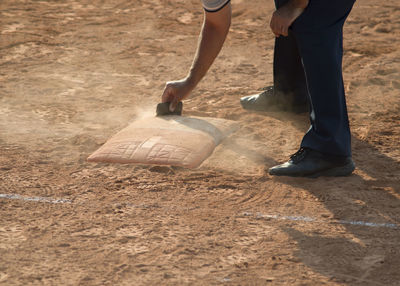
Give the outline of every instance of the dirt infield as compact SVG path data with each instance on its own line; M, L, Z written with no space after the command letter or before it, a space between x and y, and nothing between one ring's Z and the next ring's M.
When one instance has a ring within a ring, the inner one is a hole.
M282 113L249 113L240 108L239 97L253 93L272 82L273 36L268 27L273 1L254 0L252 6L243 0L233 0L233 22L227 43L208 75L185 104L185 115L218 117L238 121L242 128L222 144L200 168L193 171L181 168L156 167L87 163L86 158L111 136L136 118L154 113L165 82L183 77L189 68L195 48L203 13L199 1L136 0L132 1L20 1L2 0L0 7L0 285L344 285L400 285L400 8L398 0L384 1L358 0L345 28L344 74L353 139L353 151L357 169L351 177L310 179L276 178L266 175L265 168L284 160L295 151L308 125L308 116Z

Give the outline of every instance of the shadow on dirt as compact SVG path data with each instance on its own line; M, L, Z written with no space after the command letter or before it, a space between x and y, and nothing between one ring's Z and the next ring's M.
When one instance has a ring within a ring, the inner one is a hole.
M400 163L392 158L385 155L372 145L353 136L352 141L353 157L357 167L356 173L348 177L311 179L299 178L277 177L272 179L297 188L305 189L325 205L326 209L330 211L334 220L366 221L376 223L390 223L400 225ZM329 236L316 233L310 234L291 228L282 229L291 237L297 241L299 249L297 255L303 263L334 281L351 285L396 285L400 279L398 268L400 264L400 252L398 248L400 229L393 229L382 227L367 227L348 224L340 226L343 230L343 236ZM268 115L277 119L286 121L300 130L304 130L308 120L299 120L298 116L294 115L273 113ZM323 188L320 187L323 180Z

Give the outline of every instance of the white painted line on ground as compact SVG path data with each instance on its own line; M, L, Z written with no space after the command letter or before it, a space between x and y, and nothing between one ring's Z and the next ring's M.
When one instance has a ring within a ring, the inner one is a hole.
M400 228L400 226L396 225L397 224L385 223L375 223L360 221L354 221L340 220L339 223L342 224L359 225L371 227L383 227L396 229Z
M270 219L281 220L296 221L307 222L330 223L335 223L347 225L356 225L370 227L382 227L394 229L400 229L400 226L396 224L390 223L377 223L361 221L343 220L333 221L323 220L319 220L315 218L304 216L286 216L282 215L266 214L258 213L254 214L249 212L244 212L243 215L246 216L253 216L257 218L258 219Z
M0 194L0 198L16 200L28 201L37 202L50 203L55 204L70 203L73 201L66 199L58 199L42 197L29 197L23 196L16 194Z
M258 219L268 219L281 220L294 221L307 222L330 223L336 223L346 225L355 225L369 227L381 227L395 229L400 229L399 225L391 223L378 223L361 221L343 220L330 221L326 220L319 220L315 218L304 216L288 216L276 214L263 214L258 212L254 214L250 212L243 212L242 215L245 216L252 216ZM29 197L23 196L16 194L0 194L0 198L6 199L19 200L33 202L51 203L54 204L72 203L72 201L67 199L59 199L44 197ZM132 207L142 207L147 208L147 206L129 205Z

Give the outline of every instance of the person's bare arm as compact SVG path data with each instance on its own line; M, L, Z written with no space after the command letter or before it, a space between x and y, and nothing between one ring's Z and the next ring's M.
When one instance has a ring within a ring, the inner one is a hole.
M281 35L286 36L288 35L288 29L292 24L303 12L308 5L310 0L290 0L290 1L275 11L272 16L270 26L272 31L277 38Z
M219 53L224 43L230 27L231 19L231 5L227 4L224 8L217 12L205 12L205 16L202 28L196 53L188 75L184 79L167 83L162 96L162 102L171 102L170 107L171 111L175 110L176 105L182 100L188 97L190 93L205 75Z

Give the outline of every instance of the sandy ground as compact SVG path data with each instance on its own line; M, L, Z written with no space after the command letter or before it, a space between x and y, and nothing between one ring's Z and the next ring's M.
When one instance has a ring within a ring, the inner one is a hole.
M184 76L190 66L202 17L202 10L198 0L72 1L20 1L2 0L0 7L0 285L216 285L400 285L400 96L400 8L398 0L389 0L381 3L371 0L358 0L345 28L344 76L353 136L353 151L357 169L351 177L310 179L274 178L266 174L265 168L284 160L295 151L308 125L308 116L279 113L249 113L240 108L239 97L251 94L272 82L273 36L267 27L273 6L272 1L254 0L251 7L243 0L233 0L234 17L230 35L220 56L204 81L185 104L185 115L221 117L238 121L242 128L216 149L214 153L198 170L176 168L86 163L86 158L111 136L137 117L154 113L165 82Z

